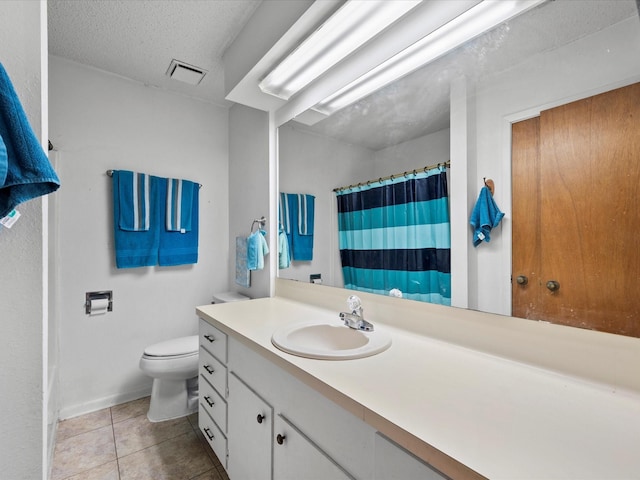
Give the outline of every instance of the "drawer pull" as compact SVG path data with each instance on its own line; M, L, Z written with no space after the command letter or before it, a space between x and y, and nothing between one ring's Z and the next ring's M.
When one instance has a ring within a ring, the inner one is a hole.
M211 367L208 365L203 365L203 367L209 374L213 374L215 370Z
M204 431L207 436L209 439L210 440L214 440L215 437L214 436L209 428L204 428Z
M276 440L279 445L283 445L284 441L286 438L286 436L284 435L278 434L276 438Z
M210 407L213 407L215 404L211 399L209 396L205 396L204 399Z
M208 334L204 335L204 338L208 340L208 341L212 343L216 340L215 339L212 335Z
M258 414L257 417L257 421L259 424L263 424L262 423L265 418L265 416L261 414Z

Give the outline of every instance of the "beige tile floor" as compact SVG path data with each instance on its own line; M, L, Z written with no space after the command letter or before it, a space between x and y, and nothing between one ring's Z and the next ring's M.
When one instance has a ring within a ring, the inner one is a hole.
M169 421L154 423L149 422L146 416L149 404L149 397L59 422L50 480L229 480L226 472L198 429L197 414Z

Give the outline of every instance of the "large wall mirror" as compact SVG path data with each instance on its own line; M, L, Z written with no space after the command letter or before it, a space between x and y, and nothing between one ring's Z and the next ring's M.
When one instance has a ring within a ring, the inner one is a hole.
M496 185L495 200L506 215L489 242L473 248L469 219L452 216L451 223L465 223L464 235L451 237L452 250L465 251L470 308L501 314L511 315L512 275L512 182L511 157L511 129L513 124L539 115L543 111L636 83L640 81L640 21L635 0L558 0L545 2L360 101L312 125L291 120L279 128L279 191L313 195L315 202L312 261L293 261L290 266L279 270L279 278L308 282L319 273L324 285L344 287L338 240L338 226L335 188L374 181L387 176L409 173L451 160L450 178L459 167L467 173L448 187L452 199L465 190L468 216L481 189L483 176L494 178ZM629 275L638 277L637 256L635 269L618 268L619 277L605 279L613 284L631 283ZM456 158L452 158L452 146L459 138L465 141L464 165L456 165ZM452 121L453 102L464 105L464 115ZM635 323L639 323L637 285L634 298ZM621 245L617 242L616 249L636 250L635 245ZM535 318L539 311L535 309L521 316ZM452 271L452 288L456 288L456 271ZM638 164L629 169L638 178ZM635 122L635 135L640 129L640 117ZM637 208L625 214L637 217ZM558 176L564 179L570 178L559 171ZM465 88L453 90L456 84ZM570 262L581 262L576 256Z

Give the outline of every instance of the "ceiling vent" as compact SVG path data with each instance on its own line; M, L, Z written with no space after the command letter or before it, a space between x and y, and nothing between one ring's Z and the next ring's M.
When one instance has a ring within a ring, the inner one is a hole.
M191 85L198 85L206 74L207 71L198 67L173 59L166 73L170 78L187 83Z

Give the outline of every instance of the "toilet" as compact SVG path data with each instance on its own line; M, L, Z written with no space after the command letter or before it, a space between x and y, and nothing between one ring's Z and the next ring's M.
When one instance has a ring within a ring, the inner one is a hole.
M147 375L153 378L152 390L149 410L147 416L151 422L158 422L173 419L194 413L198 408L198 383L199 335L193 335L174 339L154 344L145 348L139 364L141 370Z
M149 410L146 417L152 422L159 422L177 418L194 413L198 410L198 379L199 357L199 335L195 335L168 340L146 347L139 363L140 369L147 375L153 378L152 390ZM247 300L250 298L235 292L225 292L213 295L213 304L237 301Z

